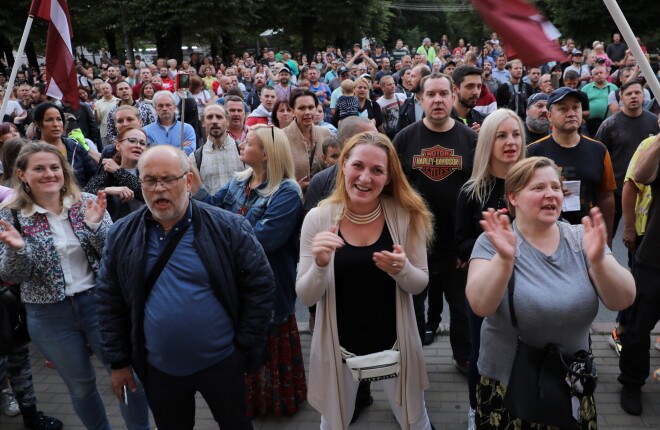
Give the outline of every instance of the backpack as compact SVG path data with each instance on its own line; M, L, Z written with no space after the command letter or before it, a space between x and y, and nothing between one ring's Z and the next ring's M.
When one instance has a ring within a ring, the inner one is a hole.
M203 157L203 146L201 146L194 151L194 155L195 161L198 171L200 171ZM240 156L240 150L238 141L234 141L236 145L237 152L238 152Z
M505 82L509 88L509 98L508 107L516 112L520 116L524 118L527 104L527 100L530 95L531 94L527 94L527 87L522 80L519 84L520 93L516 93L514 86L510 81Z
M19 286L10 284L0 281L0 356L7 355L18 347L28 343L30 339L27 329L27 321L25 308L20 299ZM14 227L20 232L20 223L19 223L16 210L11 210L14 221Z

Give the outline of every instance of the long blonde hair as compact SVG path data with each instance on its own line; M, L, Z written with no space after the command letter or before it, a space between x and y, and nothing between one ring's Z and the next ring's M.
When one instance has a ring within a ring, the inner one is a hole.
M504 108L500 108L486 117L480 129L474 159L472 173L470 178L463 187L470 198L474 198L481 205L485 204L495 184L495 180L490 171L490 163L492 155L492 149L497 135L497 131L501 123L507 119L512 118L517 122L521 135L522 143L518 161L525 159L525 154L524 135L525 129L521 120L516 113L509 109Z
M31 193L23 182L18 176L19 171L25 172L28 166L29 160L32 155L37 153L44 152L51 153L57 156L62 168L64 184L60 192L62 199L69 196L77 200L80 198L80 191L75 182L74 175L70 165L59 150L54 146L43 141L34 141L23 146L17 158L12 180L14 192L13 196L8 202L6 206L12 209L21 210L31 208L35 202Z
M264 197L267 197L274 193L284 181L292 181L299 190L295 175L295 167L288 139L285 133L280 128L259 124L250 128L258 137L261 145L261 149L267 154L266 166L267 176L267 185L265 189L257 191ZM243 181L249 179L253 174L253 169L249 166L248 168L236 174L238 180Z
M382 149L387 154L388 160L387 170L389 177L389 182L383 189L382 193L392 197L410 216L410 229L413 236L423 239L427 243L432 242L433 230L433 216L422 197L412 188L403 171L395 149L387 136L377 132L363 132L352 137L344 146L337 164L336 188L330 196L319 204L338 204L342 206L341 218L343 217L350 199L345 186L345 178L343 167L355 147L362 144L370 144Z

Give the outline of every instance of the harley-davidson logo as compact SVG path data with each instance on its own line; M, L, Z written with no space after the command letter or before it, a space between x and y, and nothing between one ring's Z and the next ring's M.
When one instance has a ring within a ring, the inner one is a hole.
M454 155L454 149L449 149L436 145L434 147L422 150L422 155L417 155L413 157L413 168L418 169L429 178L435 181L440 181L451 175L454 171L462 169L462 156Z

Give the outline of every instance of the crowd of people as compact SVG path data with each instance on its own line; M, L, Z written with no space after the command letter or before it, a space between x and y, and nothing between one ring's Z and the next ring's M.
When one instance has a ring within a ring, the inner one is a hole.
M3 171L0 192L0 278L5 289L20 297L30 338L65 382L76 415L87 429L110 429L90 359L93 353L104 363L128 429L149 429L149 410L160 430L194 428L196 393L200 392L221 428L251 429L254 416L293 416L306 401L320 412L322 430L346 429L372 403L371 382L379 383L401 429L434 430L423 392L430 387L422 348L436 342L445 300L449 306L451 361L467 378L470 405L468 429L547 428L515 409L506 395L522 343L538 349L558 344L572 357L592 355L589 331L600 303L620 313L610 342L620 357L621 408L632 416L642 414L641 388L649 374L650 332L660 316L655 284L660 277L658 170L660 163L660 108L634 58L616 32L611 43L596 41L584 50L569 39L561 44L567 59L538 65L509 58L496 33L481 46L425 38L419 47L356 44L347 52L330 46L312 56L269 49L222 59L194 54L182 61L160 58L151 63L102 56L99 66L81 58L77 65L80 107L48 97L43 71L24 68L11 86L0 69L0 87L13 92L0 129ZM26 338L0 346L1 408L6 415L22 415L27 429L59 430L62 421L37 409ZM576 403L570 418L579 430L597 427L593 392L570 386ZM295 307L296 300L310 308L311 346L307 381ZM618 264L610 252L613 245L628 248L630 271ZM623 220L623 244L612 244L619 221Z

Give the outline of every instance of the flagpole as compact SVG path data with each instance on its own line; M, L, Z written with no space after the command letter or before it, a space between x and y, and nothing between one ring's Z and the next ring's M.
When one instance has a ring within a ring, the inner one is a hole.
M631 28L621 10L619 6L615 0L603 0L625 41L635 58L656 100L660 101L660 84L637 40Z
M10 78L9 79L7 89L6 89L0 110L0 122L3 120L7 106L14 84L18 70L22 61L22 58L27 40L34 19L33 15L29 15L27 20L19 47L17 55L15 59Z

